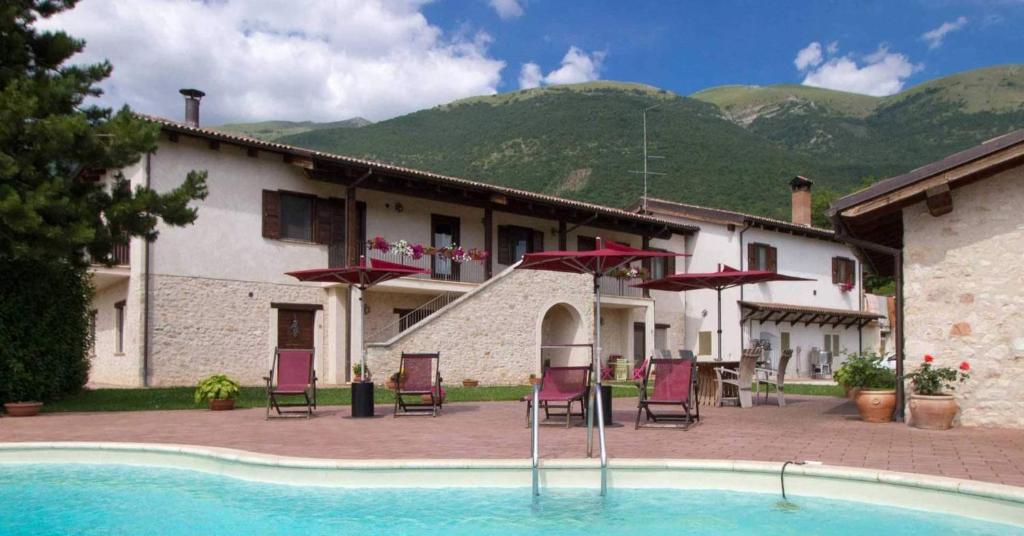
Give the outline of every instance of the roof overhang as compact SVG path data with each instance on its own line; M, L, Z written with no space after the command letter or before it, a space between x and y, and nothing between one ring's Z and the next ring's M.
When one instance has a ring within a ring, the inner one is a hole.
M829 326L835 329L842 328L861 328L884 317L880 314L863 311L827 308L821 308L798 305L745 301L738 301L741 308L743 322L754 320L762 323L787 324L791 326L801 325L808 326L812 325Z
M311 150L188 125L160 118L139 114L141 118L158 124L173 141L183 135L207 140L212 147L227 144L245 148L252 152L262 151L281 155L283 161L300 167L310 179L339 184L346 187L356 187L405 195L537 217L657 238L669 238L672 234L690 235L697 231L697 227L616 208L468 180L389 164L382 162Z
M1018 130L957 153L904 174L881 181L867 188L844 197L833 203L828 212L838 232L837 237L852 244L876 274L893 275L895 268L894 256L885 250L900 250L903 246L903 232L902 209L925 201L932 216L940 216L954 210L951 191L1001 172L1024 164L1024 130Z
M653 198L647 198L646 205L642 199L634 203L628 210L633 212L666 218L675 217L716 224L725 225L744 226L799 236L836 242L835 233L831 230L801 225L772 218L727 210L706 207Z

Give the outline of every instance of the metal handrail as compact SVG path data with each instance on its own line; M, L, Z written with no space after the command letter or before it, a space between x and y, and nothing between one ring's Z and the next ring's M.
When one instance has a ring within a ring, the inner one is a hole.
M539 406L539 399L540 385L536 383L533 387L532 412L532 482L533 496L539 496L539 414L538 410Z
M607 455L605 439L604 417L603 412L603 395L601 391L601 384L598 380L596 392L596 399L598 426L598 430L600 453L601 483L601 495L605 496L607 492Z
M434 313L450 304L463 295L463 293L453 292L445 292L436 296L430 300L379 329L366 337L367 342L383 342L405 331ZM404 323L406 329L401 329Z

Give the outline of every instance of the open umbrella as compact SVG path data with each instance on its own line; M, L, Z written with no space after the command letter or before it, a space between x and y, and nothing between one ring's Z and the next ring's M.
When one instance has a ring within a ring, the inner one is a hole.
M359 310L364 312L363 301L363 293L366 289L386 281L407 276L428 273L426 269L378 260L374 260L361 256L358 265L336 268L314 269L287 272L286 274L296 278L301 281L344 283L352 285L360 290L360 303ZM361 350L360 360L362 373L360 383L367 383L365 342ZM371 402L369 406L369 415L357 415L355 410L352 416L372 416L372 390L364 387L364 391L369 393ZM355 405L356 395L353 391L353 402Z
M772 271L754 270L741 271L720 263L718 271L707 273L690 273L676 274L660 279L645 282L634 286L652 290L675 291L684 291L704 289L712 289L717 291L718 319L718 360L722 361L721 290L741 285L775 281L813 281L813 279L784 275Z
M669 252L642 250L618 243L596 238L596 249L584 251L546 251L526 254L517 268L584 274L589 274L593 277L595 304L594 337L594 353L593 366L598 390L601 386L601 378L600 319L601 309L600 278L619 268L627 266L631 263L651 258L685 256L689 255ZM589 401L588 422L588 455L592 454L592 419L595 399L592 395Z

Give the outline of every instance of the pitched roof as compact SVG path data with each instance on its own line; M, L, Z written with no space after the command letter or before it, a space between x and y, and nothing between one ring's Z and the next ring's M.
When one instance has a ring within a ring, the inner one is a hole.
M713 223L741 225L749 225L769 230L828 240L836 240L834 231L817 227L800 225L779 219L722 209L712 208L655 198L648 197L646 211L654 215L660 214L681 217ZM640 214L643 210L643 199L635 203L630 208Z
M161 117L136 113L139 118L158 124L166 131L285 154L303 158L316 159L393 173L406 177L443 183L453 187L486 192L529 201L534 201L652 225L659 225L681 234L691 234L700 228L617 208L506 187L389 164L384 162L317 151L206 128L196 127Z

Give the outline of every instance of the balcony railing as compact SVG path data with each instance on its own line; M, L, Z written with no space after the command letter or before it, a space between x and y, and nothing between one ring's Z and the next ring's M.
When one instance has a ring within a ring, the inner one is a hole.
M631 285L640 284L644 279L636 278L626 278L622 279L612 276L603 276L600 281L601 287L601 294L605 296L611 296L637 298L644 298L644 290Z
M124 244L115 244L112 248L110 257L113 266L129 266L130 262L130 245L126 243ZM106 263L89 258L89 263L97 266L104 265Z
M484 261L470 261L458 263L435 256L426 256L416 259L396 253L387 253L376 250L371 250L366 254L368 258L403 264L428 270L430 274L417 275L411 277L453 282L481 283L486 280Z

